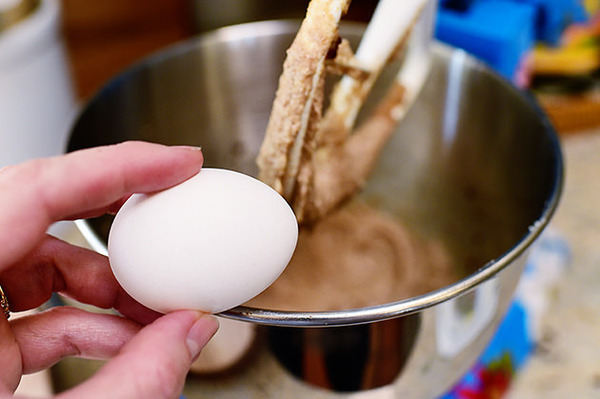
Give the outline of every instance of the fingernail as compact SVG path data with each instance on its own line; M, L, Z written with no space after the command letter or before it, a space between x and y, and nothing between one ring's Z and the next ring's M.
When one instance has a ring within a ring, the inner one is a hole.
M186 150L186 151L190 151L197 152L202 150L202 147L200 146L193 146L177 145L179 146L174 146L171 148Z
M189 331L186 340L186 342L192 358L194 360L198 357L202 349L208 342L216 332L219 326L219 323L216 317L208 314L203 314L192 326Z

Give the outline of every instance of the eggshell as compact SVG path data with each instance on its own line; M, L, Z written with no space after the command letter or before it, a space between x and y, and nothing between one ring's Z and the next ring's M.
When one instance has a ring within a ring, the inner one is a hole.
M244 303L264 290L282 273L291 258L297 242L298 228L295 215L285 200L271 187L249 176L229 170L204 168L197 175L174 187L154 194L134 194L118 212L110 230L108 242L109 261L116 279L133 298L147 307L163 313L179 309L196 309L212 313L218 313Z

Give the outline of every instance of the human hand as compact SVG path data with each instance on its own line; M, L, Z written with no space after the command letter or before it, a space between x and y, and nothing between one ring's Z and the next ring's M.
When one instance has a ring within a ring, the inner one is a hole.
M65 398L92 398L96 397L129 398L171 398L180 394L189 367L216 330L218 324L215 318L195 311L180 311L162 316L142 306L125 293L111 273L107 258L95 252L74 246L45 234L48 228L55 221L96 216L117 210L132 192L151 192L170 187L190 177L199 171L203 159L200 150L187 147L170 147L140 142L129 142L113 146L101 147L0 169L0 284L8 299L11 311L21 311L38 307L48 300L54 291L78 300L102 308L114 308L124 316L93 313L70 307L61 307L8 321L0 312L0 397L11 396L23 375L49 367L65 356L74 355L93 358L113 358L94 376L80 385L59 395Z

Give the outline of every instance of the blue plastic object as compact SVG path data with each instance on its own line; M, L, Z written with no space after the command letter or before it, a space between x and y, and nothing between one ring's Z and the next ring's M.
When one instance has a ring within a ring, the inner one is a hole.
M436 38L451 45L465 50L488 64L492 68L508 79L514 81L524 58L535 44L535 30L536 8L524 2L505 0L446 0L440 2L436 25Z

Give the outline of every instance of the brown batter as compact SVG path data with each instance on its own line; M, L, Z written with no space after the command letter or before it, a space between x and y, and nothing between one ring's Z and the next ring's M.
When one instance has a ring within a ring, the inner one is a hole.
M274 284L259 296L249 302L249 306L285 310L319 311L348 309L381 304L421 294L444 286L454 281L450 259L440 243L428 241L418 237L390 216L362 204L355 202L336 211L310 228L301 229L297 249L285 272Z

